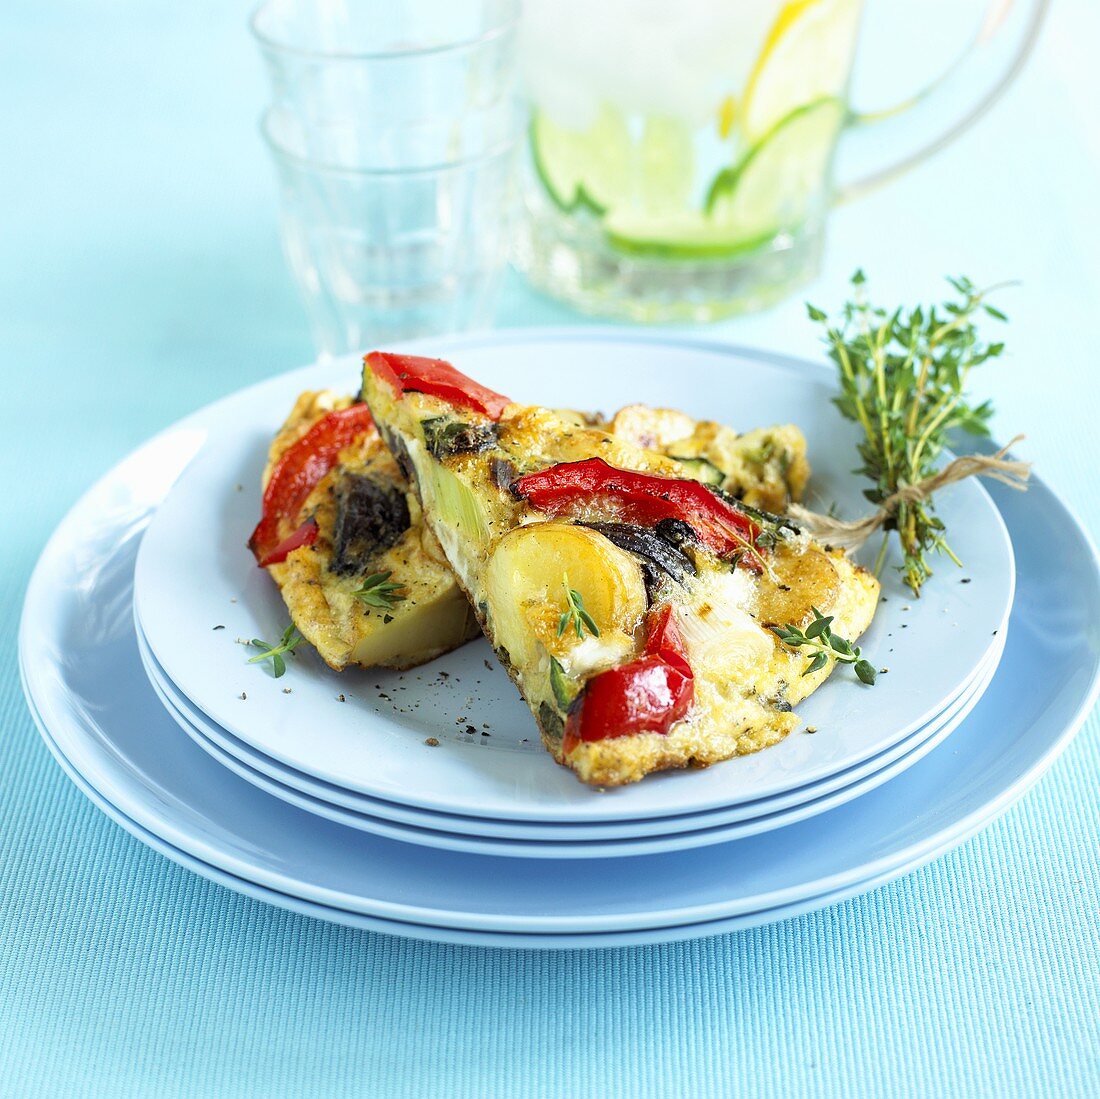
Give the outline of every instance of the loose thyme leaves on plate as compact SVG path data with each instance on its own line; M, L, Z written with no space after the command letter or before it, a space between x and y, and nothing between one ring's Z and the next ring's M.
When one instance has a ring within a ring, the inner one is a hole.
M860 472L875 484L864 493L872 503L883 504L905 486L916 485L934 475L949 432L957 428L979 436L989 436L990 402L970 404L965 389L971 369L1002 354L1004 343L980 341L975 321L982 315L1004 322L1007 317L984 299L1000 286L981 290L967 278L947 279L959 298L937 307L887 311L869 304L864 289L866 278L861 270L852 277L853 299L844 306L839 320L832 322L822 310L808 304L809 318L825 327L824 341L838 370L841 393L834 402L843 415L861 426L864 437L859 444ZM946 539L945 529L930 499L897 502L888 518L875 572L881 570L891 529L897 531L905 559L900 570L916 596L932 572L926 555L940 551L959 564Z
M862 657L861 649L845 639L833 633L831 628L833 617L824 615L816 608L812 608L814 620L803 629L789 623L785 626L770 627L781 641L794 648L803 648L813 654L802 674L806 676L825 668L830 655L839 663L851 664L857 677L866 685L874 685L877 673L873 665Z
M392 570L369 575L364 581L362 587L353 593L355 597L368 606L384 610L393 610L397 602L407 599L407 592L403 585L391 581Z
M291 624L284 632L279 642L273 645L261 639L254 638L248 643L252 646L263 650L248 660L250 664L270 660L275 678L279 678L286 672L286 665L283 653L292 653L303 638L295 626Z
M592 636L598 637L600 633L598 626L584 606L583 597L578 591L569 586L568 576L564 575L563 584L566 593L567 609L560 617L556 636L561 637L570 627L574 628L578 639L582 639L584 635L584 628L588 629Z

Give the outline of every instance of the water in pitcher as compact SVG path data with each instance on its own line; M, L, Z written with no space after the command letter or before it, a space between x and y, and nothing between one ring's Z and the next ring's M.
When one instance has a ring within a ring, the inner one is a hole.
M808 258L791 245L819 228L827 198L831 158L847 111L846 98L862 0L602 0L526 0L521 36L523 62L531 111L529 167L525 187L528 227L520 261L535 283L596 311L648 319L706 319L756 304L756 298L788 289L790 266Z

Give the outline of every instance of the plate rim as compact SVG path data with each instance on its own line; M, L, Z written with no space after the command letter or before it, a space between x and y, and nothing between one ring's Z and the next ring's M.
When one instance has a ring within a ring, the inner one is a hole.
M936 858L935 854L913 865L842 889L793 903L698 923L618 931L564 932L519 932L472 930L390 919L345 910L288 894L235 875L174 846L133 820L84 780L32 714L49 753L80 793L122 830L163 858L225 889L310 919L411 940L499 949L550 950L605 949L649 945L715 936L796 918L848 900L894 880Z
M882 754L892 756L877 767L865 771L865 763L846 770L862 772L837 785L837 776L811 785L828 787L799 801L791 801L788 794L760 800L784 801L781 805L747 817L713 820L727 810L718 810L672 817L609 822L614 834L600 836L596 824L559 835L519 835L496 831L466 833L472 841L484 841L486 851L476 851L476 843L437 845L457 850L514 857L520 854L515 845L524 842L540 853L530 857L615 857L654 852L634 851L630 840L674 841L675 836L691 836L721 828L731 832L736 825L749 825L754 820L773 817L781 813L791 814L803 804L821 802L859 786L858 796L902 772L895 764L907 759L911 766L947 737L980 701L997 671L1004 645L1003 640L965 687L929 725L934 726L926 734L923 728ZM385 823L389 828L410 830L413 835L426 831L445 834L445 826L461 827L480 818L440 815L437 824L387 815L389 806L376 813L369 808L330 800L304 786L299 786L253 764L248 751L231 748L199 726L178 704L148 661L153 660L138 632L137 645L147 678L166 711L192 740L217 760L263 791L299 807L327 816L330 808L340 813L329 818L353 828L362 826L342 819L343 813ZM586 845L607 845L607 856L579 853ZM656 830L662 821L681 821L685 826L668 832ZM644 832L626 832L625 824L642 825ZM500 839L509 845L495 851L487 846ZM827 811L843 802L834 799L818 811ZM888 769L890 775L874 783L870 781ZM384 829L362 828L383 835L390 835ZM560 855L552 856L547 853L552 843ZM503 823L489 818L487 822L495 827ZM312 811L309 806L319 803L323 807ZM397 805L399 813L408 807ZM381 800L364 798L374 804ZM698 842L684 846L703 846ZM396 834L388 838L404 839ZM405 842L418 842L410 837Z
M996 661L980 675L982 682L950 708L953 712L941 725L901 755L866 775L813 798L759 816L723 824L703 824L698 828L666 834L574 840L507 837L473 837L468 843L430 825L401 824L357 810L344 810L264 776L255 777L254 769L208 741L200 731L190 728L187 719L166 702L158 684L150 682L166 711L186 735L217 762L263 792L344 827L435 850L505 858L564 860L596 858L632 858L696 849L758 836L836 809L895 778L943 743L971 715L996 673ZM752 827L764 821L774 822L767 827ZM434 840L416 838L429 834Z
M164 858L228 890L319 921L412 940L500 949L550 950L567 949L602 949L650 945L716 936L797 918L854 898L915 871L966 842L1020 800L1062 753L1057 752L1038 776L1001 807L940 847L917 855L912 860L869 877L808 898L740 914L696 922L611 931L551 932L468 929L407 921L360 913L285 893L234 874L181 849L143 827L87 782L55 743L32 706L31 715L50 754L76 789L120 828Z

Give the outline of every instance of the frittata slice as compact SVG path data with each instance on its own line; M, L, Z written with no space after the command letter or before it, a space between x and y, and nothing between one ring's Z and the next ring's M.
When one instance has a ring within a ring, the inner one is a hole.
M478 623L433 534L422 522L419 501L365 414L330 449L328 469L317 466L316 444L307 464L317 483L297 486L306 492L279 517L278 538L291 538L308 523L311 540L267 566L282 595L295 625L331 668L339 671L350 665L409 668L431 660L479 634ZM699 424L680 413L637 405L622 411L606 424L606 430L632 437L644 432L657 450L667 445L661 429L674 424L670 437L673 450L703 450L714 429L723 434L726 450L706 449L713 459L684 459L689 474L721 479L736 495L761 506L785 505L788 492L797 500L802 488L796 478L780 493L769 467L753 462L758 431L741 436L717 425ZM358 411L355 400L329 391L303 392L270 447L262 484L267 488L285 456L294 465L295 447L311 450L309 435L334 414L345 417ZM766 429L787 439L793 471L805 467L805 441L795 427ZM587 414L561 411L562 421L577 428L604 422ZM435 439L437 447L462 444L462 439ZM356 596L369 578L375 578L373 588Z
M835 633L853 641L868 627L877 602L878 582L842 555L819 546L792 525L689 477L682 462L546 408L516 404L468 379L445 362L374 352L366 358L362 393L393 455L421 498L423 515L478 614L482 627L534 715L548 750L587 783L603 786L633 782L654 771L715 762L773 745L798 724L792 708L828 678L834 661L807 676L804 656L780 643L770 626L812 622L814 606L833 619Z
M461 645L479 633L477 621L430 529L422 521L419 501L363 410L364 416L353 439L335 453L320 477L279 519L279 536L292 539L296 531L311 530L310 540L265 566L278 586L296 627L330 667L340 671L350 664L403 669L421 664ZM264 476L265 491L290 466L304 466L308 474L317 474L317 447L310 447L310 433L325 425L326 418L356 408L354 400L323 391L302 393L271 446ZM312 450L312 456L295 450Z

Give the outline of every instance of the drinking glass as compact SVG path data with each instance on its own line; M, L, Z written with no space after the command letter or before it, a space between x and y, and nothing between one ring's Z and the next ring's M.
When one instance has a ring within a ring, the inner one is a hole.
M327 137L343 155L329 159L308 154L325 144L322 133L274 107L265 116L263 131L277 167L281 198L281 227L285 253L306 305L316 345L322 353L337 354L416 335L439 334L486 326L491 322L500 280L508 255L518 139L506 140L476 156L431 164L421 151L426 133L410 136L411 149L387 160L409 164L405 167L376 167L377 137L343 122Z
M514 105L519 0L270 0L255 11L250 24L272 84L272 106L298 116L308 127L318 122L355 118L367 133L389 134L429 121L461 124L471 115L492 116L495 111L511 112Z
M270 0L254 13L251 24L269 75L273 98L261 127L278 172L284 251L303 296L318 349L331 355L409 336L456 331L489 324L513 226L516 154L525 123L516 89L518 0L310 0Z
M819 268L828 209L920 161L975 120L1017 73L1036 35L1047 0L993 0L969 48L921 93L886 111L859 113L849 105L849 87L864 8L862 0L606 0L526 0L520 32L522 64L531 112L523 191L526 216L514 259L535 286L591 312L643 321L706 321L773 303L812 277ZM839 139L862 155L861 175L842 179L835 169ZM945 42L958 18L958 6L938 12L937 35Z

